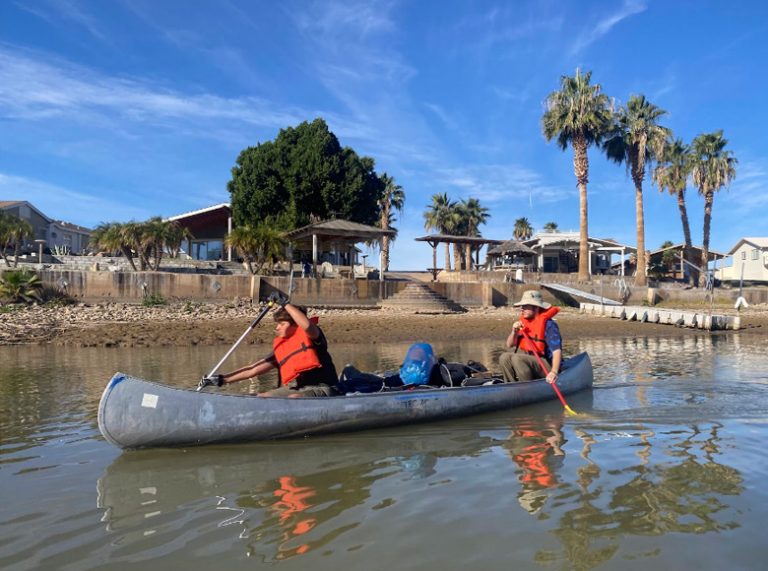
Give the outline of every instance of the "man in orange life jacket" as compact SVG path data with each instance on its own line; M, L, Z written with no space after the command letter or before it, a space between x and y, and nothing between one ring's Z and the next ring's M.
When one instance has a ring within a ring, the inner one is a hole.
M506 347L515 349L501 355L499 363L505 382L527 381L544 378L550 383L556 382L562 360L562 342L558 325L550 318L560 310L543 301L540 291L530 290L524 292L520 302L513 305L521 308L521 318L513 324L513 328L506 342ZM542 370L539 359L546 365L548 372Z
M281 308L274 312L276 338L273 342L273 353L267 357L247 366L222 375L217 380L219 385L252 378L277 368L281 386L258 396L305 397L333 396L336 392L335 387L338 381L335 367L327 347L327 341L323 332L317 325L317 319L308 317L304 308L292 304L281 299Z

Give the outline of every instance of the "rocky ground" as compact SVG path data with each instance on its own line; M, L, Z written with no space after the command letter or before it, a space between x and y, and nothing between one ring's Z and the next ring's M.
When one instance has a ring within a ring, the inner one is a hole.
M121 347L207 345L230 345L242 334L258 313L258 308L247 302L220 304L185 302L155 307L115 303L81 304L66 306L0 306L0 345L45 344L76 346ZM320 315L320 324L331 343L369 343L420 340L437 340L505 338L517 313L512 307L474 309L462 314L432 315L414 314L396 310L350 310L326 309L312 310L311 315ZM564 336L690 335L709 335L711 332L579 314L576 309L564 308L557 318ZM768 335L768 306L754 306L742 312L742 334ZM248 336L248 344L271 343L274 323L268 315ZM736 313L732 308L716 307L713 313L731 315ZM702 311L710 309L686 307Z

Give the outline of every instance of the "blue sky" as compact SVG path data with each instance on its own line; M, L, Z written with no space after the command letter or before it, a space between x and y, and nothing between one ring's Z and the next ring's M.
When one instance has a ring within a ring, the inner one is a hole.
M90 227L104 221L168 216L227 201L226 183L240 150L275 137L279 129L322 116L343 144L375 159L377 172L391 174L407 193L392 257L392 269L424 269L431 264L431 248L412 239L425 234L422 215L433 193L446 192L453 199L476 197L493 215L481 231L488 238L509 239L515 218L526 216L538 231L548 221L556 221L562 230L578 230L578 198L570 152L543 140L540 123L545 97L578 68L593 71L593 80L620 104L639 93L669 113L662 122L687 142L700 133L722 129L739 162L736 182L715 198L711 247L726 252L743 236L768 236L768 77L768 2L554 0L550 1L313 1L201 0L5 0L0 3L0 200L29 200L47 215ZM623 167L608 163L597 150L590 149L589 234L635 244L634 191ZM676 201L645 183L646 246L655 250L664 240L683 241ZM694 243L701 244L703 208L694 188L689 188L688 201Z

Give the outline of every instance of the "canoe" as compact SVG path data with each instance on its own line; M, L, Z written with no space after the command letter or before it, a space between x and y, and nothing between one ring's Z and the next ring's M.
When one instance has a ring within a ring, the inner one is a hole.
M327 398L265 398L252 395L233 395L220 392L199 392L192 389L176 388L118 373L110 380L101 398L98 411L99 429L107 441L121 448L167 447L264 440L357 430L458 417L511 408L557 398L553 389L545 380L464 387L449 387L347 395ZM594 381L591 362L586 352L566 360L557 384L563 394L568 395L590 387Z

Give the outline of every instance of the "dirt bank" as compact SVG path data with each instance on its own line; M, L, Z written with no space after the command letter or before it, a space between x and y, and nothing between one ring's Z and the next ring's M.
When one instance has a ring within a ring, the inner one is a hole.
M253 320L259 310L249 304L208 304L190 302L152 308L126 304L103 304L60 307L33 307L4 310L0 315L0 345L49 344L83 347L127 347L205 345L228 345L233 343ZM437 315L424 315L385 310L318 310L311 313L320 316L320 323L331 343L374 343L419 340L443 340L493 338L504 339L517 312L508 307L476 309L463 314ZM711 332L583 315L574 309L564 308L557 318L564 336L655 336L710 335ZM768 308L760 307L742 313L742 335L768 335ZM248 344L271 343L273 320L268 316L248 337ZM717 308L715 314L734 314L727 308Z

